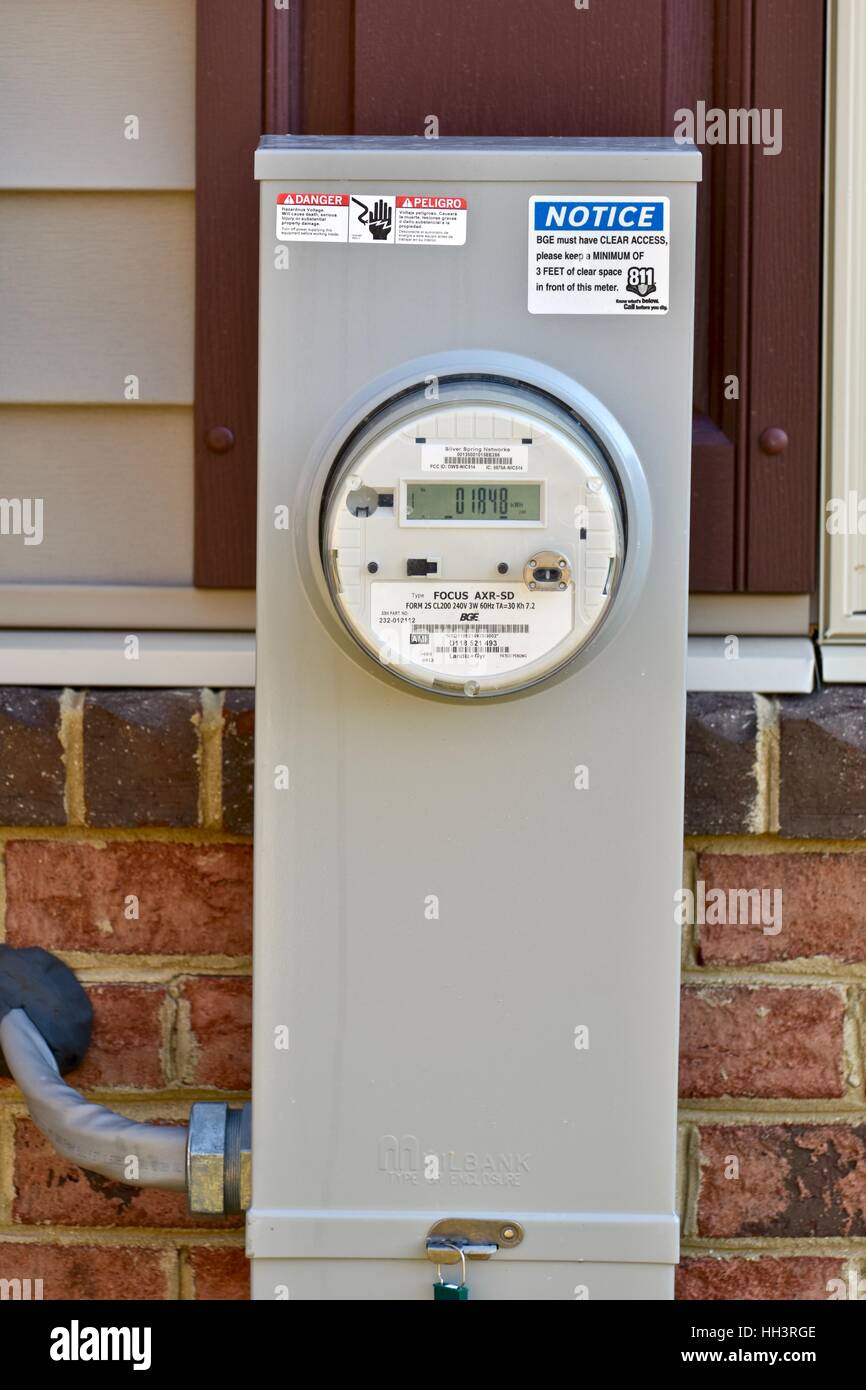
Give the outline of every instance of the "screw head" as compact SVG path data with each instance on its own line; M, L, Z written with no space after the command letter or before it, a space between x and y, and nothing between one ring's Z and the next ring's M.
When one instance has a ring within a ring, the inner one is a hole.
M207 448L212 452L219 454L224 454L231 450L235 443L235 434L230 428L224 425L216 425L207 430L204 437Z
M567 564L566 559L561 557L558 562L560 568L565 568Z
M378 572L379 567L378 563L374 561L370 561L367 566L368 572L374 574Z
M534 590L538 587L535 581L530 581L529 585L528 586L530 590Z
M509 567L506 562L500 562L497 566L498 573L503 574L507 574Z
M563 582L558 584L558 589L561 590L565 590L568 586Z
M763 430L758 439L759 446L764 453L770 456L781 454L788 447L789 437L783 428L776 426L772 426Z
M512 1226L504 1226L500 1231L500 1238L505 1241L510 1241L514 1239L516 1235L516 1232Z

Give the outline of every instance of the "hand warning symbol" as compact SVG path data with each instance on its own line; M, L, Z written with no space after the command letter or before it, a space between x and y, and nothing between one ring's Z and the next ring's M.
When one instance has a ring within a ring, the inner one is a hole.
M372 206L358 198L353 196L351 201L361 210L356 215L357 223L366 228L373 240L378 241L383 241L387 240L391 232L393 220L393 211L392 207L387 199L377 199Z

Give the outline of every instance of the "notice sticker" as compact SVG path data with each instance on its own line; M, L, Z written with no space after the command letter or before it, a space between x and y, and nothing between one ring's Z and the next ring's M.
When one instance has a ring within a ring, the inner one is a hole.
M421 471L446 475L484 473L498 474L507 473L527 473L529 468L529 446L525 444L513 444L496 441L486 442L473 440L456 442L432 441L421 445Z
M597 195L590 197L543 195L529 198L528 310L535 314L667 314L669 305L670 202L666 197L634 197Z
M538 660L570 635L573 623L573 589L532 593L524 583L424 582L420 583L380 582L371 584L371 626L382 644L383 658L414 663L449 678L505 672Z
M296 242L332 241L345 242L348 234L349 206L349 195L336 193L289 192L278 195L276 213L276 236L278 240Z

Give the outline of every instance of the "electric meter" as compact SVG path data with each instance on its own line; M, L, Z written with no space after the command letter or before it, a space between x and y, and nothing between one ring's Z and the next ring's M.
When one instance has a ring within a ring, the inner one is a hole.
M437 382L437 399L429 400L424 386L398 395L368 417L345 445L330 474L323 501L322 558L332 601L343 624L364 651L408 683L445 696L476 697L510 694L548 678L576 656L597 634L614 601L625 558L626 522L618 480L602 443L572 409L529 384L479 376Z

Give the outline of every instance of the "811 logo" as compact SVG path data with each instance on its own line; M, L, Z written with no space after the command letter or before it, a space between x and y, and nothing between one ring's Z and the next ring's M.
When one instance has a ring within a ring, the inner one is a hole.
M627 274L626 287L628 291L638 295L643 298L657 291L654 268L646 265L633 265L628 268Z

